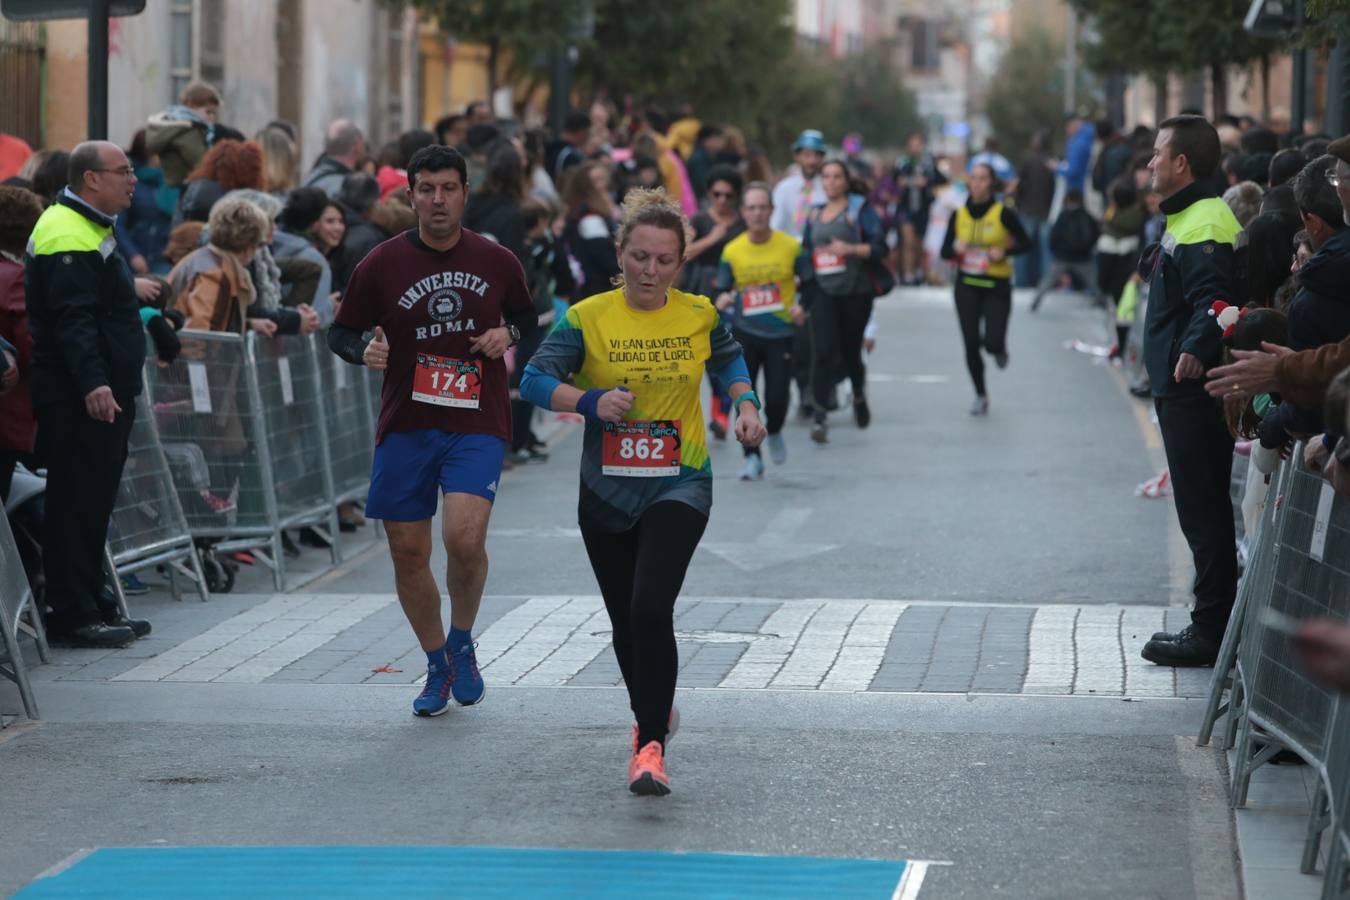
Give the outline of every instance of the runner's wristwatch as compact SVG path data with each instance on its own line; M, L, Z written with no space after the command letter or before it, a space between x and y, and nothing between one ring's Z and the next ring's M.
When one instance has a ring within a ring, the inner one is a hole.
M520 342L521 336L519 328L513 324L508 323L505 327L507 328L511 346L515 346Z
M750 390L742 393L736 398L736 406L739 413L739 403L750 401L757 411L762 409L761 402L754 390Z

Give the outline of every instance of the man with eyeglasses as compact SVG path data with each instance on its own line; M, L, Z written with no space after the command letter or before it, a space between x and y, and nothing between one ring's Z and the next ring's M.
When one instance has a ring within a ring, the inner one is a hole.
M1350 367L1350 338L1296 353L1291 348L1266 345L1262 351L1234 351L1235 363L1209 371L1207 389L1213 397L1247 398L1260 393L1279 392L1284 402L1311 409L1321 408L1329 385L1336 375ZM1327 155L1306 167L1322 171L1321 177L1336 191L1343 223L1350 225L1350 134L1330 143ZM1312 259L1320 255L1328 259L1350 253L1350 227L1335 232L1328 228L1320 248ZM1343 280L1334 286L1336 298L1350 300L1350 286ZM1316 224L1327 225L1326 220L1334 217L1334 211L1324 202L1325 214L1312 213ZM1300 209L1306 227L1309 217L1306 210ZM1305 283L1306 266L1313 262L1311 258L1299 277Z
M47 463L46 526L43 545L49 637L55 642L80 647L121 647L150 632L150 623L121 616L105 594L104 545L128 446L145 354L145 339L132 272L117 250L113 229L116 216L130 206L137 177L122 150L110 142L96 141L79 144L70 156L67 186L37 222L25 256L26 299L33 345L31 373L32 401L38 424L38 453Z

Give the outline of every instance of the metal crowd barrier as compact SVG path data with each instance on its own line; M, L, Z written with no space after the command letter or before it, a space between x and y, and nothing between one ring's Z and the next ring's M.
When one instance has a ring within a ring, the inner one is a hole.
M177 600L179 594L176 575L183 574L194 584L203 602L208 598L207 585L162 446L154 416L144 393L137 400L135 418L129 441L128 455L108 531L108 548L112 565L117 575L127 575L152 566L164 566L169 575L171 591Z
M33 595L26 571L6 515L0 510L0 649L4 650L0 662L0 674L17 685L26 715L35 720L39 718L38 707L27 675L19 639L22 634L30 634L35 641L41 661L45 663L49 658L49 651L40 616L35 607Z
M379 409L379 398L371 394L369 369L350 365L329 351L321 337L317 354L322 395L324 404L325 440L332 461L332 477L335 496L339 503L366 499L372 468L376 417Z
M1323 687L1304 674L1289 635L1276 623L1322 617L1350 624L1350 501L1336 496L1324 479L1304 466L1301 444L1283 465L1269 492L1216 668L1198 743L1207 743L1223 707L1221 696L1229 685L1223 743L1235 746L1231 802L1234 807L1244 807L1253 771L1283 751L1295 752L1318 775L1318 788L1309 821L1301 866L1304 872L1315 871L1324 830L1331 833L1324 897L1346 897L1350 862L1350 700Z
M281 546L281 531L305 525L327 531L333 563L340 559L336 541L336 501L327 444L317 349L313 335L266 338L190 330L179 333L183 348L179 361L169 368L148 368L148 394L191 537L212 543L216 552L247 550L272 570L277 590L285 589L284 555Z

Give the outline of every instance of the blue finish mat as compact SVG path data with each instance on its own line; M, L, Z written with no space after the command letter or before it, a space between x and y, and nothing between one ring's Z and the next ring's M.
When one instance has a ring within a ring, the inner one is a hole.
M724 854L460 847L456 846L115 848L96 850L60 873L34 881L15 896L20 900L47 900L51 898L230 898L421 898L507 898L530 897L589 898L745 898L891 898L906 869L906 861L757 856Z

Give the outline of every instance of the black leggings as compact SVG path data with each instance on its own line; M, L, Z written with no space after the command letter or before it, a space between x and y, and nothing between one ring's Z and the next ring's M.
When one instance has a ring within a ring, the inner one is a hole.
M864 334L872 312L874 298L869 294L835 296L821 293L812 305L810 313L815 343L816 363L813 375L815 404L819 418L834 398L836 384L844 377L850 378L855 399L864 397L866 376L862 353Z
M737 330L735 337L741 345L752 387L757 384L761 368L764 373L764 390L762 399L768 434L777 434L781 432L787 416L793 371L793 344L796 337L771 338L757 337ZM744 456L760 455L760 449L745 447Z
M955 302L965 349L966 361L977 396L986 396L986 390L981 346L993 356L1006 351L1006 336L1012 301L1010 281L1000 279L993 288L976 287L963 283L959 274L955 289ZM981 335L981 320L984 326Z
M582 520L580 524L583 540L612 624L613 646L638 725L639 748L654 740L664 743L676 685L678 661L673 619L674 605L695 550L707 524L707 515L679 501L662 501L649 506L633 529L616 533L603 530Z

